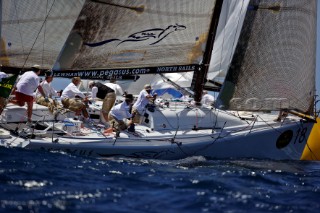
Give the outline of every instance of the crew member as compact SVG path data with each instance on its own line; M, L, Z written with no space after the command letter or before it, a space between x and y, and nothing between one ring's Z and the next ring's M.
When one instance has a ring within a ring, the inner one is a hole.
M116 131L124 130L128 128L128 126L133 125L133 123L131 119L127 124L124 120L124 119L128 119L134 117L135 114L133 112L131 115L130 110L130 108L134 99L132 94L127 94L125 97L125 101L119 104L114 106L111 110L108 117L109 117L109 121L113 128L115 128Z
M33 65L32 67L32 71L28 71L23 74L20 78L16 86L15 97L16 95L16 99L15 103L13 100L13 103L17 104L20 106L24 106L25 103L27 103L27 118L29 123L31 123L32 111L33 107L34 95L35 90L38 89L40 93L44 96L45 96L44 92L40 84L40 78L39 80L40 70L41 72L40 67L39 65Z
M45 95L45 96L42 95L38 89L36 92L36 103L45 106L47 106L50 112L53 113L54 108L56 108L58 104L57 102L52 99L52 97L57 96L58 96L56 91L51 85L51 83L53 80L52 72L46 72L45 75L45 80L40 83L41 86Z
M86 103L88 102L88 98L79 90L77 86L81 83L81 81L80 77L73 77L71 82L63 91L61 97L61 101L64 107L72 111L76 112L77 115L81 111L86 121L90 120L89 119L89 115L86 109Z
M156 93L152 95L151 93L152 89L150 84L146 84L144 87L144 89L140 92L137 100L134 104L132 108L132 113L136 114L135 115L133 121L135 123L141 123L141 116L144 115L145 109L145 108L150 101L152 102L156 99L157 95Z
M89 87L92 91L92 98L94 101L97 97L98 98L103 100L102 109L102 114L105 121L106 122L102 121L107 125L108 125L108 115L115 102L116 98L116 95L114 90L107 86L99 82L95 82L91 81L90 83L89 81Z

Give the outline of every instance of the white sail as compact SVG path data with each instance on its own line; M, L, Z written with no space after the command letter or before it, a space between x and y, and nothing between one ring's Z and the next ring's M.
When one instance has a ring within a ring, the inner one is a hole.
M208 74L207 78L216 82L223 83L225 77L232 59L234 51L236 47L241 30L243 22L247 9L250 0L226 0L223 4L216 36L211 58Z
M85 0L70 0L66 1L58 0L50 0L46 1L42 0L6 0L2 1L1 20L1 32L0 55L0 65L8 67L18 67L16 68L30 67L34 64L39 64L42 68L49 69L53 66L69 33L75 22Z
M135 75L153 73L171 73L190 71L196 70L196 66L201 62L204 52L203 47L206 43L211 20L215 4L214 0L191 1L183 0L161 0L163 1L154 0L144 1L146 0L133 1L124 0L120 1L86 1L86 2L73 29L55 66L56 76L65 77L74 75L78 75L87 78L99 78L118 77L126 75ZM65 70L68 70L67 74L63 74ZM91 70L97 70L95 73Z

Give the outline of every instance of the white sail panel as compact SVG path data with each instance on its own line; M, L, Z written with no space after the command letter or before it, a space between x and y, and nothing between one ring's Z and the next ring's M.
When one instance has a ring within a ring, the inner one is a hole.
M70 0L66 1L62 0L50 0L46 1L42 0L8 0L2 1L1 24L0 65L8 67L16 67L21 68L26 67L30 67L34 64L39 64L43 68L52 68L67 38L69 33L75 22L84 3L84 0Z
M201 62L205 44L207 40L213 9L215 4L215 0L160 0L138 0L136 1L124 0L112 1L87 1L84 6L60 57L55 67L55 70L63 70L68 69L79 70L102 69L117 69L135 67L170 66L179 65L198 64ZM169 67L164 71L175 72L174 68Z
M223 83L225 77L232 59L233 54L236 47L241 30L243 22L247 9L250 0L243 0L239 1L231 0L225 0L223 4L216 35L211 58L207 79L213 80L220 83Z

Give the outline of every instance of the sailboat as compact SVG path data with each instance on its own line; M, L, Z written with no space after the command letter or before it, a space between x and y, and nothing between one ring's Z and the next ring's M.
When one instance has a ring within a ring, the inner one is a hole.
M59 150L81 155L99 157L122 157L166 159L178 159L199 155L209 158L257 158L281 160L286 159L318 159L317 153L314 153L309 136L316 123L313 113L315 86L316 0L246 0L242 1L220 0L176 0L124 1L100 0L77 0L55 1L25 0L23 1L1 1L1 62L3 71L16 73L21 70L26 70L36 63L41 64L44 69L52 69L56 77L69 78L79 76L83 79L105 80L110 79L134 79L142 87L139 78L147 75L160 76L191 73L190 85L195 105L167 101L165 105L157 105L146 109L144 122L135 126L135 132L123 131L118 135L113 133L106 135L98 125L92 124L83 126L81 121L66 117L55 118L39 106L34 113L36 127L28 128L20 123L24 118L17 114L13 106L7 105L0 120L2 128L10 131L6 138L1 139L0 145L7 147L15 147L44 150ZM203 90L210 81L215 82L218 77L222 86L215 106L202 106L200 103ZM284 111L291 113L280 121L274 121L279 111ZM247 117L239 116L238 111L249 111L252 115ZM179 87L178 80L171 84ZM34 7L25 7L29 3L33 3ZM29 26L33 26L31 34Z

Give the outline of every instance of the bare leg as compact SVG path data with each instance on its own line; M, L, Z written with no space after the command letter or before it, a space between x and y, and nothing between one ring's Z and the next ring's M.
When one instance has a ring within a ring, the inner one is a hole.
M83 116L86 118L89 118L89 115L86 109L86 107L85 105L82 109Z
M115 102L116 98L116 97L115 93L108 93L103 101L102 109L102 113L103 117L106 122L109 122L108 115Z
M108 117L108 113L104 112L102 112L103 117L107 123L109 121Z
M27 112L28 122L29 122L33 121L31 120L33 107L33 102L27 102Z

